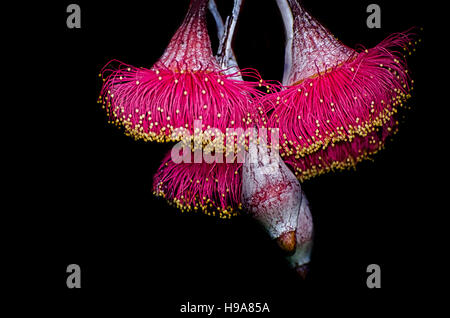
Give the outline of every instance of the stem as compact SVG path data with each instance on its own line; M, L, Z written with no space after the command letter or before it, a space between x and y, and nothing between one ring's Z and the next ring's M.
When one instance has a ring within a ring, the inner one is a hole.
M232 48L232 41L237 21L240 11L242 3L242 0L234 0L234 5L232 15L227 17L225 24L224 26L222 20L216 17L220 17L216 6L214 0L210 0L209 4L209 8L215 17L218 30L218 35L222 34L220 40L218 52L216 57L219 63L226 73L232 74L239 70L235 55ZM238 79L243 79L239 74L235 77Z
M221 16L216 5L215 0L210 0L208 4L208 8L213 16L216 23L218 39L222 39L224 32L224 24Z
M276 0L278 6L282 17L285 29L286 40L285 53L285 61L283 77L283 82L282 80L283 85L288 85L288 79L291 71L292 65L292 54L293 32L293 27L294 21L292 12L289 5L288 0Z
M226 32L225 45L225 62L232 60L234 55L232 48L232 41L239 14L241 9L242 1L243 0L234 0L234 5L231 17L227 17L227 21L228 23Z

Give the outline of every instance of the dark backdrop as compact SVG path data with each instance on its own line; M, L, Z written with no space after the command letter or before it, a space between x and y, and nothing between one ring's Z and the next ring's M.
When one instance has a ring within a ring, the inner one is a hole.
M423 8L409 1L377 1L382 11L382 29L368 29L365 24L368 1L304 1L305 6L340 39L349 46L361 44L371 48L392 32L403 31L413 26L425 27L417 53L408 60L416 86L399 133L373 161L360 164L357 170L323 176L304 183L303 187L310 201L316 233L311 272L306 281L299 280L261 228L243 216L226 221L195 214L184 215L152 195L152 177L170 146L133 141L115 127L108 125L105 113L96 102L101 86L97 73L112 58L134 65L150 67L159 57L184 16L188 1L78 1L82 14L82 29L66 29L66 1L55 4L39 4L36 28L32 39L20 43L28 55L27 65L31 66L31 80L27 83L32 89L30 117L36 119L24 148L32 162L29 176L32 195L17 201L17 213L31 226L24 237L27 249L17 251L26 261L16 284L21 292L45 297L39 304L58 312L60 318L74 312L86 317L87 313L114 314L122 311L124 317L137 317L136 311L151 317L162 317L167 313L177 313L181 304L188 301L200 304L219 304L232 301L268 302L273 316L282 317L295 313L294 317L326 310L364 315L375 310L383 312L391 305L400 312L418 305L411 300L424 293L424 284L430 279L427 265L433 257L429 251L434 238L429 222L437 212L429 209L428 201L433 199L434 169L427 152L432 143L433 120L425 100L431 84L425 75L425 55L427 48L427 30ZM284 54L283 25L274 0L246 0L244 4L236 33L235 50L240 66L257 68L265 79L281 80ZM69 291L66 286L66 266L73 263L80 264L82 272L82 289ZM374 262L382 268L382 289L370 291L366 286L366 267ZM218 0L222 12L231 12L231 3ZM213 45L217 45L214 27L210 22Z

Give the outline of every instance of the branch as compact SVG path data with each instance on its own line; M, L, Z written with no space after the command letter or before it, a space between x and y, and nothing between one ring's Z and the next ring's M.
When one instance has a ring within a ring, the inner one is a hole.
M232 41L237 21L241 8L242 0L234 0L234 5L232 15L227 17L226 21L224 25L216 6L214 0L210 0L208 7L213 15L216 21L218 31L218 35L220 40L219 45L218 52L216 56L217 59L222 68L226 70L225 72L230 74L235 73L239 70L235 55L232 48ZM236 78L243 79L239 74Z
M283 77L283 82L282 80L283 85L288 85L288 78L290 74L292 66L292 53L293 31L293 27L294 21L292 12L289 5L288 0L276 0L278 6L282 17L285 29L286 40L285 53L285 61Z
M236 25L241 8L242 2L242 0L234 0L234 5L231 17L227 17L226 24L227 22L227 28L224 36L225 38L224 45L225 43L225 56L224 54L225 59L224 59L223 63L228 64L234 59L234 55L231 45L232 47L232 41Z
M213 16L216 23L218 39L222 39L224 32L224 24L221 16L216 5L215 0L210 0L208 4L208 8Z

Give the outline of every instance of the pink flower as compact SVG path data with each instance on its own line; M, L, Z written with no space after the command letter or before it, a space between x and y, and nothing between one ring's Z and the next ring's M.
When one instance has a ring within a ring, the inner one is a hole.
M153 190L155 195L162 197L172 203L183 212L188 211L201 212L208 215L217 216L221 218L229 218L237 214L242 207L241 200L242 164L237 162L233 163L174 163L169 153L164 160L153 179Z
M263 84L257 72L250 70L240 71L236 68L223 70L212 53L210 39L207 31L205 12L208 0L191 0L187 14L183 22L172 38L163 55L150 69L134 67L120 62L118 67L112 67L115 61L110 62L103 70L104 82L100 98L112 119L116 124L124 126L127 134L137 139L162 142L181 140L182 136L177 129L187 129L190 134L194 134L194 120L201 120L203 124L202 130L212 127L220 129L224 134L227 127L247 127L255 123L254 115L261 111L253 98L263 95L257 88ZM241 80L241 75L256 79L255 83Z
M215 144L215 152L221 152L236 159L238 152L244 150L246 131L249 127L266 125L266 116L259 101L263 94L258 87L270 88L254 70L239 71L236 61L227 60L233 56L231 47L222 48L226 58L224 63L218 63L218 59L212 55L210 42L205 23L205 8L207 1L198 0L192 2L187 16L158 63L153 67L158 70L161 81L168 84L152 87L148 84L146 90L150 93L136 92L136 96L145 97L146 101L142 105L158 106L164 111L156 112L159 127L168 127L163 131L149 127L139 128L141 132L137 136L148 140L173 141L182 139L194 151L213 145L207 140L218 141L217 135L211 134L217 129L225 137L223 141ZM165 198L183 211L197 211L226 218L236 214L240 210L241 180L242 163L235 160L231 163L227 162L175 163L168 154L154 177L153 189L155 194ZM195 120L202 120L201 135L196 131ZM233 31L227 30L229 42L223 45L230 45ZM258 80L253 82L242 80L242 76ZM167 113L172 120L171 122L163 121ZM183 136L185 128L189 137ZM198 138L202 139L198 148ZM153 97L152 103L148 102ZM235 130L230 132L226 129Z
M372 49L354 50L341 43L324 27L307 12L294 0L287 0L293 16L292 46L288 47L287 62L289 70L285 75L283 91L266 96L266 108L272 112L267 126L280 128L281 155L293 167L298 178L303 180L331 170L351 167L382 148L387 137L396 131L397 122L395 116L398 109L410 95L411 83L404 58L397 48L406 48L411 42L411 34L394 34Z

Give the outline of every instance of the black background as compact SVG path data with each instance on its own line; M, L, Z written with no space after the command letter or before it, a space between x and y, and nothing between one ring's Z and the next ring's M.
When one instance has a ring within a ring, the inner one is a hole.
M19 272L13 276L19 295L29 294L40 300L39 305L61 317L71 314L97 313L101 316L118 313L126 317L148 316L162 317L179 311L180 305L186 302L221 305L225 302L268 302L273 316L284 317L321 312L325 310L363 315L371 312L404 311L416 307L428 290L424 286L433 280L428 266L434 257L430 249L437 237L431 225L438 211L430 209L429 203L436 194L432 188L438 175L428 153L433 141L433 120L427 98L432 86L426 75L427 28L424 8L409 1L377 1L382 11L382 29L366 28L366 8L370 1L304 1L305 6L343 42L354 48L358 43L371 48L391 33L406 30L412 26L423 27L422 42L409 60L415 88L399 132L373 162L364 162L354 171L330 174L305 182L303 186L311 205L316 234L310 274L305 282L298 279L264 231L245 216L226 221L195 214L184 215L152 195L152 177L170 146L133 141L114 126L109 126L104 112L96 102L101 86L98 71L112 58L134 65L150 67L159 57L185 15L188 1L175 1L77 1L81 8L82 29L67 29L66 22L68 1L31 7L22 7L36 22L30 39L14 38L27 56L25 62L28 72L30 130L19 146L26 154L21 159L28 164L23 177L29 181L17 185L19 193L31 193L16 199L14 212L23 222L24 230L12 238L25 241L12 260ZM235 52L240 66L256 68L264 79L281 80L284 54L283 25L274 0L246 0L243 6L234 42ZM66 286L66 267L71 263L80 264L82 272L82 289L70 291ZM374 262L382 268L382 289L372 291L366 287L366 267ZM219 5L223 15L231 11L232 1L220 0ZM213 20L208 16L213 46L217 46Z

